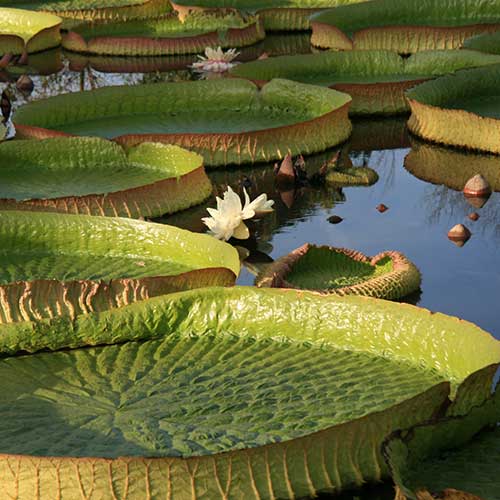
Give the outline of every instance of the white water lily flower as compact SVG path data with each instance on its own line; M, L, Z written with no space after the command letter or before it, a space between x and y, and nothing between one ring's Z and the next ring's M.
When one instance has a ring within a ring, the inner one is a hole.
M259 213L262 214L272 211L273 200L267 200L267 195L262 194L251 203L247 192L244 189L245 203L243 207L240 198L228 185L228 189L224 194L222 199L218 197L216 198L217 204L217 209L210 208L206 209L211 217L202 218L203 223L208 227L212 235L218 239L227 241L232 237L239 239L248 239L250 235L248 228L243 221L250 219Z
M191 68L200 73L224 73L233 67L237 63L231 62L240 54L234 49L229 49L228 51L224 52L220 46L216 49L208 47L205 50L205 56L198 55L199 61L192 64Z

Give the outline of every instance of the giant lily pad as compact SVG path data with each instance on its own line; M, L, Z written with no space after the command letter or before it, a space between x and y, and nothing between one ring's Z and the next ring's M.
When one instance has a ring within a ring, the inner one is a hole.
M472 37L464 41L463 47L467 49L474 50L485 53L496 54L500 54L500 31L497 31L493 33L486 33Z
M423 81L464 68L500 63L500 57L466 50L442 51L429 51L415 54L405 60L394 52L379 50L366 51L328 52L318 54L287 56L245 63L231 69L231 75L250 79L259 82L267 81L276 78L285 78L301 82L327 86L351 95L353 101L349 111L353 114L390 114L406 112L410 109L403 93L408 89Z
M35 13L25 10L0 7L0 54L5 54L9 53L17 55L22 54L26 52L31 53L53 48L61 44L60 28L62 21L59 17L51 14Z
M265 268L264 272L257 277L256 284L260 287L289 288L306 289L325 294L344 295L360 295L388 299L399 299L419 290L421 279L420 274L415 265L399 252L384 252L372 258L353 250L306 244L274 262Z
M169 0L14 0L0 0L0 6L12 7L18 9L26 9L38 11L43 11L56 14L62 17L76 19L86 19L94 21L103 20L107 21L114 20L123 20L135 18L155 17L172 9ZM32 12L32 16L41 16L41 13L33 14Z
M155 143L145 143L132 148L127 153L116 143L96 138L53 138L40 141L10 141L0 145L0 209L36 210L138 218L159 216L185 209L201 202L211 194L212 187L203 167L202 158L198 155L175 146Z
M500 419L500 396L498 392L482 405L472 410L468 415L417 426L403 432L396 432L384 445L384 452L398 489L398 499L430 500L437 498L444 500L500 500L500 485L498 477L500 454L500 427L495 425ZM494 425L493 430L486 427ZM477 434L482 427L483 431Z
M112 138L128 146L147 141L174 143L203 155L207 166L217 166L235 163L249 163L279 159L289 153L293 155L320 151L346 140L352 129L348 118L349 96L333 90L284 80L274 80L260 90L251 82L237 79L231 80L219 80L110 87L91 91L67 94L28 103L16 112L14 120L19 137L41 138L64 134L91 135Z
M207 13L192 13L182 21L176 15L169 15L152 19L139 20L111 23L88 23L73 27L71 31L63 36L63 46L68 50L93 54L116 55L124 56L131 55L141 55L152 56L203 52L207 46L224 48L250 45L264 38L264 32L260 23L256 17L244 17L236 11L219 11Z
M38 212L0 211L0 252L2 260L0 275L0 323L14 323L47 317L74 317L83 312L113 308L152 296L195 287L214 285L232 285L239 270L238 254L232 247L206 235L200 235L168 226L118 218L55 214Z
M82 491L105 498L116 495L141 496L149 490L151 497L192 498L296 498L315 495L321 491L335 491L388 475L379 450L383 437L393 430L424 421L443 412L452 386L454 403L467 401L461 408L468 413L471 404L485 401L500 354L500 344L476 326L409 306L358 297L322 297L304 292L247 288L207 288L160 297L104 313L0 327L3 350L29 349L137 340L126 344L1 359L0 365L3 387L0 399L1 424L0 488L6 495L21 490L29 497L39 494L78 496Z
M175 9L181 13L230 7L253 13L257 13L262 20L266 31L283 31L306 30L310 29L309 17L313 14L321 11L329 7L348 4L362 1L364 0L274 0L270 3L269 0L173 0L172 3Z
M500 192L500 162L498 156L490 154L482 154L472 153L428 143L412 138L411 143L411 149L405 159L404 166L414 176L432 184L443 185L457 191L462 191L469 180L477 174L481 174L488 182L492 190Z
M412 112L408 125L412 132L426 139L445 144L480 150L500 154L500 99L497 82L500 77L500 64L486 67L464 70L452 75L444 76L432 81L424 83L406 92Z
M500 25L500 3L496 0L487 0L479 2L475 0L408 0L403 2L399 0L380 0L376 1L337 7L315 15L311 18L313 46L345 50L360 49L383 49L394 50L400 53L411 53L423 50L460 48L464 40L474 35L499 29Z

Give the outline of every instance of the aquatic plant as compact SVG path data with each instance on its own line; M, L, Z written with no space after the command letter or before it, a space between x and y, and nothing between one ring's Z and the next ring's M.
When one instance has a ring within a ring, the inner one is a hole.
M256 279L256 285L260 287L285 288L291 288L312 290L322 294L343 295L361 295L392 300L404 297L418 290L421 282L421 276L415 265L399 252L383 252L374 257L368 257L354 250L306 244L287 255L278 259L268 266Z
M151 19L133 20L111 23L85 23L73 26L69 32L63 35L62 44L67 50L89 54L125 56L153 56L198 53L203 52L206 47L239 47L254 44L266 36L257 17L245 16L234 10L223 11L190 14L182 22L177 16L170 14Z
M443 76L432 81L421 84L406 92L412 113L408 123L410 131L428 140L441 143L500 154L500 141L499 136L496 132L500 126L500 122L498 118L498 80L500 76L500 64L459 71L452 75Z
M295 155L321 151L346 140L352 130L347 111L351 100L348 95L329 89L277 79L259 89L251 82L238 79L218 80L108 87L92 91L71 93L29 103L18 109L13 119L19 138L40 138L64 135L95 135L111 138L128 147L144 142L174 143L201 154L206 166L212 166L269 161L282 158L288 153Z
M60 26L61 28L62 19L55 15L42 13L35 13L26 10L10 8L2 8L0 2L0 55L11 54L16 55L41 51L56 47L61 44Z
M237 64L234 61L239 54L235 49L229 49L228 51L224 52L220 46L216 50L209 47L205 48L205 56L198 56L198 60L191 65L191 68L200 73L225 73Z
M70 318L93 311L100 311L118 307L153 296L180 290L213 285L227 286L233 285L240 266L237 253L232 247L209 236L196 234L173 227L128 219L38 212L0 211L0 245L3 266L0 275L0 324L17 328L18 322L55 318L55 324L63 316ZM32 346L39 345L38 349L51 342L48 338L38 337L33 330L25 341Z
M125 151L117 144L98 138L68 138L64 137L33 141L10 141L0 145L0 209L35 210L137 218L142 217L153 217L175 212L200 203L212 193L212 186L204 170L202 157L177 146L155 143L144 143Z
M395 53L385 50L361 50L341 52L324 52L319 54L299 55L277 57L240 64L229 71L231 75L252 80L261 84L274 78L284 78L305 83L327 86L350 95L353 99L350 109L350 114L390 114L409 112L409 106L405 98L404 92L419 83L460 69L500 63L500 56L464 50L441 50L420 52L404 59Z
M245 204L242 206L240 195L236 194L229 185L227 191L223 194L223 198L216 197L217 205L217 209L209 208L207 210L210 216L202 219L205 225L209 228L210 232L215 238L227 241L233 237L237 239L248 239L250 235L249 230L244 221L252 218L256 216L261 216L273 211L272 207L275 201L271 200L267 200L267 194L262 194L251 202L246 189L244 189Z
M123 21L129 19L155 17L171 10L171 6L169 0L55 0L0 0L0 7L10 7L18 9L22 8L39 11L53 13L65 18L76 19L84 19L94 21ZM38 13L33 15L39 16L42 14Z
M364 0L274 0L270 3L269 0L173 0L172 4L175 10L186 16L194 11L209 11L215 9L226 8L230 7L257 14L262 21L266 31L287 31L306 30L310 29L309 17L313 14L336 5L342 5L359 2Z
M500 343L473 325L410 306L359 297L324 297L302 291L243 288L202 289L158 297L106 312L0 326L0 346L5 353L19 347L29 350L44 345L51 349L132 341L119 345L0 359L0 375L3 381L0 412L17 417L1 419L0 489L8 495L20 487L29 497L34 492L80 494L81 488L106 498L113 492L144 492L183 499L205 495L210 499L260 497L293 498L340 490L387 477L389 471L380 454L382 439L393 431L427 421L431 416L464 414L487 399L496 365L500 360ZM36 456L32 453L34 439L37 444Z
M497 424L500 418L500 391L497 390L495 394L478 407L472 409L468 415L440 420L394 433L384 444L384 454L398 489L397 500L409 499L426 500L437 498L445 500L477 500L481 499L496 500L500 499L500 490L498 482L498 461L500 457L500 429Z
M311 16L312 36L311 43L318 47L345 50L384 49L393 50L403 54L432 49L451 49L460 48L464 40L476 34L497 31L500 26L500 3L496 0L487 0L479 2L475 0L409 0L402 2L398 0L379 0L375 2L367 2L337 7Z

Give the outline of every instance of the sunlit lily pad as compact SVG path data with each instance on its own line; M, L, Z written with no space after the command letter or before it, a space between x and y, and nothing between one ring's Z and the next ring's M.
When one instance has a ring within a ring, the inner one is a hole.
M321 11L329 7L359 2L364 0L274 0L271 2L268 0L173 0L172 3L175 9L183 13L195 10L206 10L224 8L230 7L253 13L257 13L262 20L266 31L285 31L306 30L310 29L309 17L313 14Z
M10 53L16 55L41 51L56 47L61 43L60 27L63 20L56 15L41 13L35 13L25 10L9 8L2 8L0 2L0 54L6 54Z
M96 138L55 138L39 141L10 141L0 145L0 209L36 210L138 218L159 216L185 209L201 202L211 194L212 186L204 171L202 159L199 155L182 149L177 146L154 143L145 143L135 147L126 152L116 143Z
M476 34L495 31L500 28L500 5L497 0L487 0L479 2L475 0L377 0L379 1L336 7L312 16L311 23L313 31L312 44L319 47L345 50L382 49L394 50L403 54L432 49L449 49L460 48L464 40Z
M109 309L149 297L173 291L212 285L233 285L239 270L238 254L232 247L206 235L199 235L173 227L128 219L35 212L0 211L0 251L2 262L0 273L0 324L13 324L15 329L18 322L49 317L59 318L63 316L73 318L82 313ZM33 342L42 342L39 347L43 347L43 339L32 338Z
M380 451L383 437L396 429L414 425L444 412L451 383L453 403L468 413L471 404L485 400L500 353L500 343L473 325L410 306L359 297L323 297L305 292L246 288L206 289L168 295L98 314L0 327L2 345L20 343L25 346L44 340L52 349L66 345L91 344L137 340L119 345L1 359L0 365L3 388L0 400L1 425L0 490L10 495L18 487L29 496L34 492L79 496L82 487L104 498L123 491L140 496L149 489L155 497L193 498L204 494L209 499L248 498L249 491L262 498L298 498L341 489L388 476Z
M56 14L62 17L76 19L86 19L96 21L103 20L107 21L114 20L123 20L135 18L155 17L172 9L169 0L14 0L0 0L0 6L12 7L19 9L26 9L38 11L43 11ZM39 16L43 14L38 13L33 15Z
M353 114L391 114L407 112L409 108L404 95L404 91L423 81L461 69L500 63L500 56L485 54L464 50L442 51L427 51L415 54L408 58L403 58L393 52L382 50L359 50L361 51L327 52L319 54L286 56L245 63L234 67L231 71L232 75L252 80L261 83L276 78L284 78L305 83L327 86L351 95L353 101L349 111Z
M475 50L480 52L494 54L500 54L500 31L497 31L493 33L486 33L472 37L466 40L462 46L466 49Z
M408 125L413 133L426 139L445 144L500 154L500 98L498 90L498 81L500 77L500 65L492 65L486 67L462 70L454 74L441 77L429 82L424 83L410 90L406 93L412 112Z
M420 286L421 279L420 274L415 265L399 252L384 252L374 257L368 257L359 252L353 250L306 244L274 262L265 268L264 272L257 277L256 284L260 287L287 288L306 289L325 294L342 295L360 295L388 299L400 299L418 290Z
M384 452L395 482L398 487L398 499L431 500L437 498L444 500L500 500L499 472L500 448L500 427L496 424L500 419L500 393L498 392L481 406L473 409L468 415L419 426L394 434L384 445ZM483 427L482 433L476 433Z
M89 23L73 27L70 32L63 36L63 48L73 51L94 54L127 56L131 55L154 56L203 52L207 46L224 48L251 45L264 38L264 32L258 18L243 16L236 11L224 11L193 13L181 21L176 15L168 15L152 19L134 20L112 23Z
M64 134L93 135L114 139L128 147L146 141L174 143L203 155L206 166L211 166L268 161L282 158L288 153L293 155L318 152L343 142L350 135L351 125L347 115L351 99L348 95L329 89L277 79L259 89L251 82L239 79L151 84L136 86L119 86L62 95L29 103L17 110L14 119L18 137L41 138Z

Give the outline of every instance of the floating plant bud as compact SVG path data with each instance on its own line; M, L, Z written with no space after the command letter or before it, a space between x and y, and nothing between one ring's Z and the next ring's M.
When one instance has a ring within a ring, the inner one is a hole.
M379 204L376 208L380 213L384 213L385 212L389 209L385 204Z
M468 218L473 221L477 221L480 217L480 215L476 212L474 212L470 214L469 213Z
M334 224L338 224L342 222L343 220L344 219L339 216L335 215L332 215L327 219L329 223Z
M468 180L463 190L465 196L470 197L486 197L490 196L492 191L490 186L488 182L481 174L478 174Z
M23 93L28 94L29 94L33 91L34 87L34 83L32 79L27 75L21 75L17 81L16 84L16 88Z
M471 232L467 227L462 224L456 224L448 233L448 239L452 242L459 247L463 247L468 240L469 240L471 236Z
M0 59L0 69L3 69L7 67L11 60L13 56L11 53L6 53L8 54L4 54Z
M12 107L10 99L8 92L4 90L1 95L0 102L0 106L1 112L4 118L4 121L7 121L9 119Z
M287 154L281 163L275 165L274 169L276 176L276 181L278 184L287 185L294 184L296 179L296 174L291 154Z

